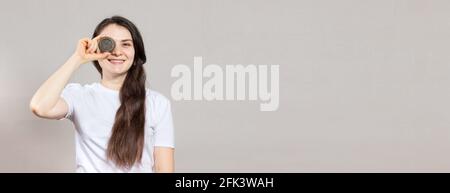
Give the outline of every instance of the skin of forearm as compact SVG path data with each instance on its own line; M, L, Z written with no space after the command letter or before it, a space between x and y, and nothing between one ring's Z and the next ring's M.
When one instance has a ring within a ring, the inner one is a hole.
M80 60L76 55L73 55L55 72L46 80L36 92L32 99L30 103L30 108L35 112L39 112L41 113L50 111L56 104L59 98L62 91L72 75L79 67L81 65Z
M155 172L158 173L170 173L174 172L174 150L171 148L164 148L156 147L155 150L154 154L155 160Z

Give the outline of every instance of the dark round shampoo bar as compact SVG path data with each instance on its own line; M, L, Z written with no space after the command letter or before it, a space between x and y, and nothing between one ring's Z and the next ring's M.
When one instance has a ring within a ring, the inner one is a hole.
M113 39L109 37L101 37L98 41L98 45L100 52L111 52L113 51L115 47L115 43Z

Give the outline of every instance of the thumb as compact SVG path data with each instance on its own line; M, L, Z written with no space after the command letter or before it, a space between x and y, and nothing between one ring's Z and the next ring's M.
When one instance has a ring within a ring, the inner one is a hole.
M109 52L105 52L103 53L93 54L95 55L95 59L98 60L107 58L110 54Z
M99 60L107 58L110 54L108 53L96 53L94 54L88 54L86 55L88 60L90 61Z
M111 55L111 53L109 52L108 52L101 53L101 57L100 55L101 59L104 59Z

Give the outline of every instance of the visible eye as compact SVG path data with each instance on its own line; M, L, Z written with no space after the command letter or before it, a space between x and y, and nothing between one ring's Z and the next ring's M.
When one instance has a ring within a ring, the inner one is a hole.
M123 43L122 45L125 47L130 47L131 45L131 43Z

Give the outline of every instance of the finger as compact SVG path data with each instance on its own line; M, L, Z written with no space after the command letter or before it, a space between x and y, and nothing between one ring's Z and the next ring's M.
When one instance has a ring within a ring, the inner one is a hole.
M100 54L101 55L101 59L104 59L110 56L112 54L108 52L105 52Z
M88 39L87 39L83 38L85 39L80 39L78 44L77 49L79 52L86 53L86 49L88 48Z
M89 38L83 38L78 41L80 42L85 42L89 40Z
M104 53L100 53L96 54L98 53L93 54L89 54L89 58L92 60L98 60L107 58L107 57L111 54L106 52Z
M96 41L92 41L92 45L91 50L88 50L92 53L95 53L98 49L98 42Z
M98 41L96 40L92 40L93 43L92 52L96 52L94 51L97 50L98 45Z
M94 44L95 42L95 47L93 48L92 53L101 53L98 47L98 43L100 38L107 37L106 35L99 35L94 38L93 39Z
M90 45L87 51L89 53L94 53L94 51L95 51L97 46L97 42L92 40L90 40Z
M80 39L79 41L79 45L82 45L80 46L86 47L88 44L88 39L82 38L84 39Z
M95 37L91 40L98 42L97 41L101 38L104 37L108 37L105 35L99 35Z
M86 48L85 52L88 53L89 53L89 49L92 45L91 40L86 40Z

